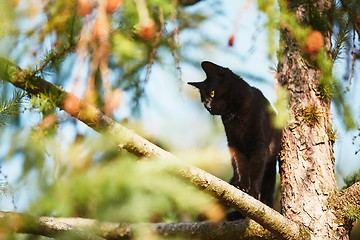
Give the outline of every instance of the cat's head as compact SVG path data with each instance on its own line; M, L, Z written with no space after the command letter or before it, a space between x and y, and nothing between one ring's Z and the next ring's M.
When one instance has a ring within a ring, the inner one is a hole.
M201 97L201 100L207 110L213 115L222 115L227 113L228 109L228 105L227 101L229 92L231 88L231 81L232 83L231 75L233 74L228 68L224 68L213 63L208 61L203 61L201 66L206 74L206 79L202 82L189 82L187 83L199 89Z

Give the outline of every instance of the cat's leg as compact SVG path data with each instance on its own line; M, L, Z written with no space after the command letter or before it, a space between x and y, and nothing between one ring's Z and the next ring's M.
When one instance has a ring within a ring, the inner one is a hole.
M257 199L259 199L259 197L264 177L264 175L267 163L267 159L268 151L264 149L258 148L259 150L255 153L250 156L249 172L250 188L248 194Z
M231 180L230 179L230 184L234 186L247 193L249 192L250 186L250 179L249 170L249 162L247 157L241 152L234 148L230 147L229 146L231 156L231 160L233 169L233 176Z
M271 207L273 207L274 201L275 184L276 180L276 168L277 158L279 154L279 152L281 148L281 139L282 131L280 130L274 130L271 141L269 145L269 155L270 155L268 163L265 171L261 189L261 201Z
M269 163L268 163L265 171L263 180L261 188L261 194L260 201L268 205L269 207L273 207L274 201L274 194L276 178L276 157L272 157L272 158Z
M234 186L247 193L248 193L250 186L248 167L248 159L244 154L240 152L236 149L229 147L230 151L232 164L233 168L233 176L231 180L230 179L230 184ZM226 219L230 221L232 221L246 218L246 216L245 216L240 213L236 211L231 211L226 215Z

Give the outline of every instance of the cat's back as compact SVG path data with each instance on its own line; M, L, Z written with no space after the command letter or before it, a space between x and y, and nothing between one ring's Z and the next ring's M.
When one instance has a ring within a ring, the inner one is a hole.
M260 90L256 88L249 85L242 85L242 99L238 103L237 107L236 116L233 121L228 121L223 118L223 122L228 139L231 142L238 143L235 145L247 145L246 149L252 145L257 145L256 141L257 142L267 141L272 133L272 128L273 110L269 102ZM244 87L246 87L246 94L244 97Z
M251 89L253 96L252 100L254 105L262 106L260 107L262 108L267 108L268 104L269 106L270 104L268 100L259 89L255 87L251 87Z

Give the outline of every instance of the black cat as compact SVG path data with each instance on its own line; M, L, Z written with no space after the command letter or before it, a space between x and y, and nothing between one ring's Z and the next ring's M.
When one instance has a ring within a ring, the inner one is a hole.
M240 189L271 207L273 206L274 200L274 191L276 176L276 159L280 149L280 145L281 131L274 128L272 121L275 113L268 101L258 89L252 87L228 68L224 68L208 61L204 61L201 65L207 76L206 80L202 82L189 82L188 84L194 86L200 90L201 100L208 111L213 115L220 115L222 119L228 142L234 174L230 183Z

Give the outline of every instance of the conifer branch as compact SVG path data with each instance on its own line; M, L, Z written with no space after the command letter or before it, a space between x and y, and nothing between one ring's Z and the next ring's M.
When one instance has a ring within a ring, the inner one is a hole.
M75 50L75 45L68 45L57 51L58 50L52 50L48 53L46 55L43 60L41 65L33 71L32 76L34 76L38 74L38 73L42 73L45 69L51 62L58 61L65 58L67 54L68 54Z
M360 38L360 26L357 21L357 14L356 9L358 8L351 6L359 3L356 1L340 0L341 5L345 12L349 13L348 14L349 21L351 21L351 23L354 29L358 35L359 40Z
M216 197L235 209L254 220L272 233L279 239L304 239L305 228L286 218L276 211L224 181L200 169L185 163L172 154L164 150L138 135L105 115L98 109L77 98L72 94L67 92L58 86L52 84L39 77L29 75L29 72L20 68L4 58L0 58L0 79L7 81L31 94L39 96L46 96L58 107L84 123L98 132L107 131L118 145L120 149L124 149L133 154L143 158L158 159L166 161L172 161L176 167L174 173Z
M0 126L5 126L9 120L13 119L17 116L19 112L19 108L21 103L21 98L25 97L25 93L20 91L14 91L11 99L7 99L5 95L1 96L0 99Z

